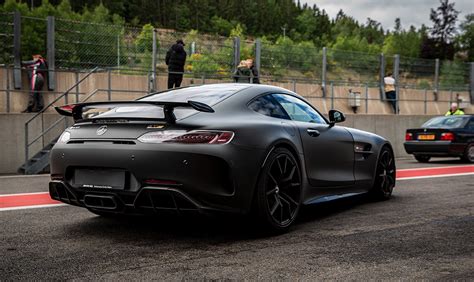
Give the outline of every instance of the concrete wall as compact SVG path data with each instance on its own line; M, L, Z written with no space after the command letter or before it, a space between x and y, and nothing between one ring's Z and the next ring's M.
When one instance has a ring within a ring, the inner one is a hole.
M348 113L353 111L348 104L348 94L350 89L355 92L360 92L362 97L361 105L357 113L364 114L393 114L392 110L388 103L380 100L379 88L369 88L367 94L368 101L367 106L364 100L365 96L365 87L341 86L328 87L326 98L322 98L323 93L319 84L299 82L295 84L288 82L276 82L262 79L262 83L270 84L292 90L305 97L322 112L327 112L331 107ZM431 91L400 88L400 100L406 100L400 102L400 115L425 114L425 94L428 101L426 105L426 114L431 115L443 114L449 109L450 101L454 101L457 93L467 101L465 113L474 113L474 105L470 105L468 92L459 92L441 91L438 95L438 101L434 101L434 97ZM135 99L145 94L132 91L148 91L148 77L143 74L126 74L122 73L111 73L111 88L115 90L124 90L125 92L111 91L111 100L120 100ZM107 89L109 84L108 73L95 73L81 83L78 88L71 90L68 101L62 99L55 104L60 105L73 102L82 101L84 97L96 89ZM45 91L43 94L46 106L48 104L74 84L76 80L82 78L85 74L78 74L71 72L58 72L55 74L57 83L55 92ZM23 71L23 86L21 90L10 90L10 112L20 112L26 108L29 89L26 73ZM6 87L7 77L5 68L0 68L0 112L6 112ZM224 80L192 78L184 77L183 86L206 83L219 83L230 82L230 80ZM159 75L157 80L158 89L167 89L167 75ZM103 101L108 99L107 91L101 91L88 101ZM12 84L12 71L10 71L10 88Z
M373 115L347 115L347 119L342 125L372 132L380 135L391 141L397 157L408 157L403 148L405 133L407 128L420 126L424 121L428 120L431 116L421 115L417 116ZM0 148L0 174L12 173L16 173L17 168L24 162L24 146L25 142L24 129L24 124L34 114L0 114L0 144L3 144ZM30 139L30 143L41 131L41 121L39 118L35 123L30 125ZM46 128L60 117L56 114L44 114L44 128ZM64 123L60 123L45 139L46 143L53 138L58 136L62 130ZM30 155L32 156L42 148L42 142L40 140L31 147Z

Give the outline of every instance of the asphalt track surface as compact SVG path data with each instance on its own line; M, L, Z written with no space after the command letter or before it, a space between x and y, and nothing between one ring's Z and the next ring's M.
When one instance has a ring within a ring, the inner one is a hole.
M407 279L474 280L474 174L462 174L449 176L399 179L391 201L373 202L362 196L321 204L304 209L297 223L288 234L270 236L257 231L242 218L217 218L187 217L107 219L92 214L84 209L65 205L50 207L0 210L0 280L49 280L53 279L96 280L139 280L148 279L171 280L196 279L318 279L364 280L369 279ZM0 194L34 193L47 191L48 175L24 177L0 177ZM412 160L399 160L397 166L402 169L444 167L454 167L464 165L456 160L439 160L423 165Z

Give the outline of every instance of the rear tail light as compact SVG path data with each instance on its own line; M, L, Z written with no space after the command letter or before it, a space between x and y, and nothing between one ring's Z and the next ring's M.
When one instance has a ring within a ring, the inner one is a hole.
M454 139L454 134L449 132L445 133L442 133L440 139L440 140L449 141L453 141Z
M196 144L226 144L230 142L234 137L234 133L229 131L201 131L203 130L189 131L190 132L179 130L168 130L164 131L156 131L147 133L139 137L138 140L143 143L173 143Z
M405 140L408 141L413 140L413 134L411 133L406 133Z

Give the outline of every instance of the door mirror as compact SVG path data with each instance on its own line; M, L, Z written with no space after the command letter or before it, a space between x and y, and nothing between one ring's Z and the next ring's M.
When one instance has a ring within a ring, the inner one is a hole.
M328 116L329 114L329 120L332 125L336 123L344 122L345 120L345 115L341 112L337 110L330 110Z

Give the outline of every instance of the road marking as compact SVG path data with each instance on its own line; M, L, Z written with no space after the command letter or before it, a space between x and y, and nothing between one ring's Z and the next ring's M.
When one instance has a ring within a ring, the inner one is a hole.
M416 179L434 177L452 176L461 175L465 175L474 174L474 165L465 165L463 166L457 166L439 167L429 168L409 169L405 169L397 170L396 175L397 180L406 179Z
M4 194L0 194L0 211L19 210L26 209L45 208L52 207L67 206L67 204L62 203L51 198L48 192L33 192L31 193ZM399 182L401 180L424 179L429 178L448 177L474 175L474 165L460 165L456 166L433 167L425 168L398 169L396 173L396 178Z
M61 203L51 198L48 192L43 192L41 193L24 193L18 194L0 195L0 209L8 208L44 205L58 204Z
M63 206L67 206L67 204L61 203L59 204L50 204L40 205L22 206L12 207L4 208L0 208L0 211L20 210L28 209L45 208L56 207Z
M464 173L446 174L434 175L422 176L406 177L396 178L398 182L399 181L407 180L420 179L433 178L446 177L461 176L470 175L474 175L474 171L473 173Z

